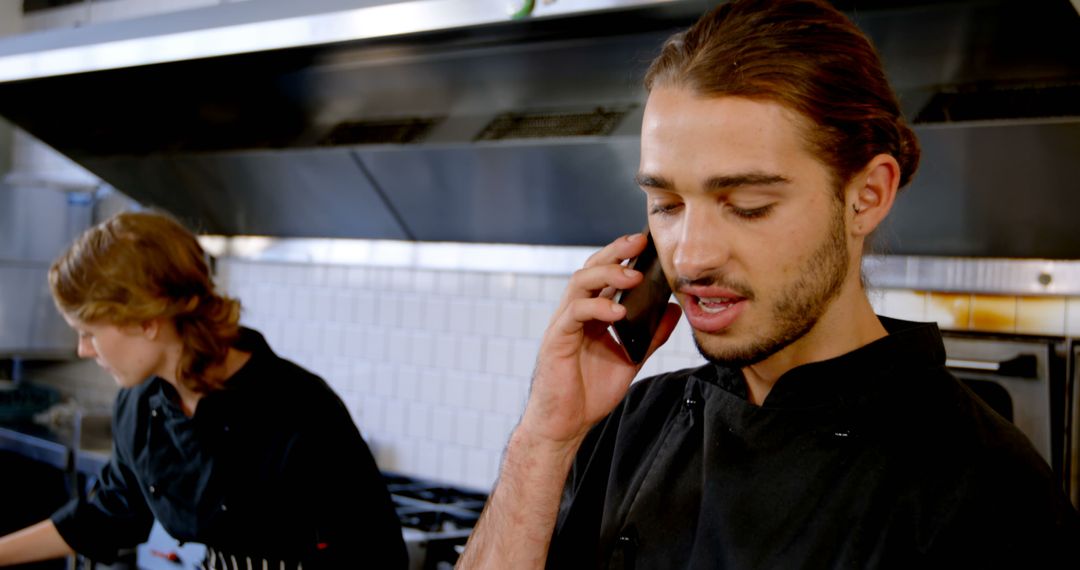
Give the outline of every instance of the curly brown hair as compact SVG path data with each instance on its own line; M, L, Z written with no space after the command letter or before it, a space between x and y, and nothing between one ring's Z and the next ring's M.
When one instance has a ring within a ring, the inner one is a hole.
M647 90L659 86L686 88L704 96L737 96L775 101L805 116L812 127L801 134L815 155L830 167L839 190L878 153L892 155L900 165L900 187L907 185L919 165L920 149L916 136L902 116L898 99L887 81L879 55L868 38L847 17L821 0L736 0L716 7L687 30L670 37L644 77Z
M239 336L240 301L215 292L206 255L194 235L175 220L163 214L144 212L123 212L86 231L50 266L48 278L53 298L61 312L86 323L135 324L161 317L171 319L183 344L176 379L192 391L203 393L221 388L223 380L206 378L207 369L224 362L230 348Z

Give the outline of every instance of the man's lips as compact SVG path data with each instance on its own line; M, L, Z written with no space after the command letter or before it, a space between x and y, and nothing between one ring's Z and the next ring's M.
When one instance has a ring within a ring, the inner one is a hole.
M730 290L712 287L683 287L677 293L689 322L694 329L703 332L720 332L730 327L746 307L748 299Z

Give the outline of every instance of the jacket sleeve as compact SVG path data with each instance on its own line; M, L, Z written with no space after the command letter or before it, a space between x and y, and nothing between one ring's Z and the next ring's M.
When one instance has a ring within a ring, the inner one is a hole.
M147 538L153 522L153 516L145 502L133 473L119 458L115 446L112 458L102 471L94 486L86 496L74 499L52 515L51 519L65 542L78 553L98 562L110 563L116 560L122 550L133 548Z
M346 568L355 566L357 553L364 553L364 559L370 561L369 567L392 570L407 568L407 555L400 524L384 481L369 448L356 427L343 403L335 395L304 442L302 463L312 479L305 487L311 495L308 503L315 521L317 548L313 555L319 568Z

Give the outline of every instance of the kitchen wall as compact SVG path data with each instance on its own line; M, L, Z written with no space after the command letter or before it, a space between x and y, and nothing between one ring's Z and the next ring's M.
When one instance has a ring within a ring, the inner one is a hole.
M522 410L540 337L572 270L556 275L539 275L522 272L480 272L400 267L288 264L226 259L219 261L220 280L226 290L244 301L243 322L262 331L277 352L322 375L345 401L376 454L381 468L487 490L496 476L500 453ZM875 290L870 295L879 313L914 320L932 320L950 329L1080 336L1080 298L1032 298L973 295L943 295L901 290ZM645 366L642 375L702 364L684 320L671 340Z

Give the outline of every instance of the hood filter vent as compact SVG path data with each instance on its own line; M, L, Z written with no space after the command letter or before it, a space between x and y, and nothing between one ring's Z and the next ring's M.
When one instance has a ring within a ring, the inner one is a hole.
M434 126L442 122L444 118L415 118L380 120L364 121L345 121L338 124L319 142L320 146L333 146L383 144L409 144L421 142L429 133Z
M1080 117L1080 84L1061 84L1055 85L1008 87L966 87L935 94L915 118L914 123L943 123L1011 119L1030 119Z
M587 112L540 112L522 113L518 112L504 113L497 116L475 137L475 141L485 141L511 139L563 137L590 136L605 136L611 133L631 108L612 109L608 108L598 108Z

